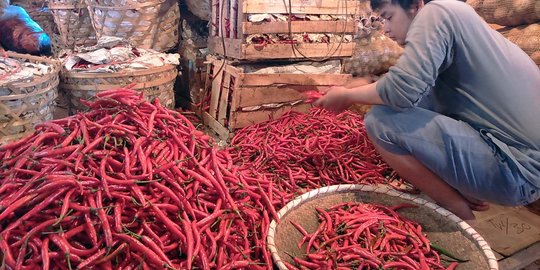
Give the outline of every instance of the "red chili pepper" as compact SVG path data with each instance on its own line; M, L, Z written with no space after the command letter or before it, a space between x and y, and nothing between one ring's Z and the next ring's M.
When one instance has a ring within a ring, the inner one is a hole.
M114 235L117 239L118 238L127 243L130 247L136 251L141 252L150 263L156 267L172 267L171 265L167 265L167 263L160 258L156 253L149 248L144 245L140 242L136 240L136 239L124 234L119 234L115 233ZM132 254L133 257L136 254Z

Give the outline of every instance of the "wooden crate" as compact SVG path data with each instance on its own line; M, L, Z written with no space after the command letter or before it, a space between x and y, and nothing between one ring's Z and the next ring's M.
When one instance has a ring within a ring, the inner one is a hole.
M369 10L369 1L343 0L220 0L212 0L212 18L208 43L210 51L231 58L245 60L274 59L318 58L347 57L351 56L355 45L353 41L345 43L341 42L319 43L299 43L294 45L281 43L269 44L263 46L246 43L246 37L252 34L289 34L289 23L285 21L256 23L248 21L248 16L254 14L288 14L291 10L291 14L306 15L348 15L346 19L334 21L291 21L290 28L290 33L325 33L353 35L356 30L355 18Z
M221 139L227 140L233 134L236 129L277 118L289 111L307 112L313 105L303 102L304 97L303 90L315 90L334 85L343 85L353 78L351 74L289 74L285 73L261 74L244 73L242 66L234 65L227 61L209 57L208 62L205 90L208 94L203 105L201 112L204 123L217 133ZM280 106L266 106L269 104L277 104ZM246 108L255 108L261 106L261 108L250 110Z

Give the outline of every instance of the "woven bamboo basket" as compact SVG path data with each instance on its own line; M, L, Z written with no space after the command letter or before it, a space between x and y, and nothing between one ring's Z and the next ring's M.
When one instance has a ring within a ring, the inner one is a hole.
M96 38L95 31L92 26L86 3L82 0L49 0L49 8L54 17L54 21L60 34L60 39L62 43L62 47L73 49L76 46L91 46L96 44Z
M102 1L92 0L88 0L89 9L92 23L98 38L102 36L112 36L121 37L129 40L132 45L140 48L153 49L159 51L166 51L175 47L179 38L179 22L180 16L178 2L171 0L162 0L142 1L130 0L126 1L116 0Z
M396 205L402 203L416 204L418 208L408 208L398 211L402 216L414 220L420 224L431 242L451 252L458 257L470 260L460 264L457 269L487 269L494 270L498 269L497 259L486 241L468 224L453 214L443 208L416 196L396 191L385 186L355 185L336 185L313 190L298 197L290 202L278 212L279 223L273 220L270 225L268 233L268 247L278 268L283 270L288 269L283 261L294 264L290 255L297 257L304 257L305 249L301 250L297 246L303 236L289 221L294 221L302 226L309 233L314 232L318 226L315 207L324 209L344 202L354 202L375 203L385 205Z
M25 136L33 132L35 125L53 118L54 102L57 96L59 81L59 77L60 65L57 61L46 58L9 52L7 52L9 58L15 59L21 62L45 63L51 65L53 68L52 72L43 76L36 76L30 81L23 81L14 83L4 84L0 83L0 122L0 144L8 142Z
M125 87L133 84L132 89L143 92L144 96L151 101L157 97L161 104L169 108L173 108L175 104L174 99L174 83L178 73L175 65L163 65L165 66L151 68L142 70L111 73L68 72L64 70L61 74L61 88L67 96L68 100L68 106L70 114L74 114L78 111L86 111L89 109L80 100L93 100L97 93L107 90L116 88Z
M22 7L26 9L36 8L40 8L47 7L48 3L47 4L48 0L12 0L10 1L11 5L17 5ZM30 14L31 13L27 10L28 13Z

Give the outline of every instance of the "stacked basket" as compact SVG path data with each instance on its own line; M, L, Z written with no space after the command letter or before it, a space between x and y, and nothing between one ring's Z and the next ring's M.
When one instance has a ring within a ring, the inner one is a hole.
M31 62L37 64L46 64L52 66L52 71L42 76L34 76L31 80L5 84L0 84L0 144L23 137L33 132L36 124L53 119L54 101L57 96L59 80L59 62L45 58L8 52L9 58L17 60L20 62Z
M94 45L96 41L95 32L92 26L86 3L82 0L49 0L49 7L52 13L60 35L60 39L63 47L69 48L73 48L76 46L85 46Z
M97 36L99 38L103 36L113 36L125 38L134 46L141 48L150 48L159 51L166 51L175 47L178 40L178 27L180 18L178 2L170 0L153 0L149 1L135 0L108 0L102 1L92 0L88 0L88 8L90 12L91 20Z

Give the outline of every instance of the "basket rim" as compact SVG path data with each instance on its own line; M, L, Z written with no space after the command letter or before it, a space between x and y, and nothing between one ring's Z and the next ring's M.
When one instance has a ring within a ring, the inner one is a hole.
M36 56L27 54L22 54L11 51L6 51L8 58L16 58L29 60L33 61L37 61L49 64L52 66L53 70L49 73L38 77L40 78L35 78L29 82L13 82L5 84L8 88L23 88L32 87L37 85L42 84L54 79L54 78L59 76L60 70L61 68L60 61L51 58L43 57Z
M82 3L70 4L57 4L49 3L49 10L67 10L78 9L82 9L87 8L87 5L83 1Z
M312 190L301 195L295 198L285 205L277 214L278 218L280 219L287 214L305 202L316 198L322 195L327 195L339 192L353 191L372 192L389 195L390 196L403 198L431 209L457 223L463 233L469 235L474 241L477 247L481 249L484 256L487 260L490 270L498 270L499 268L497 260L494 253L489 245L477 231L467 223L449 211L440 206L416 196L398 191L383 185L346 184L345 184L328 186ZM278 224L274 218L270 224L267 236L267 247L270 251L275 264L280 269L288 269L279 256L277 247L275 243L275 237Z
M99 4L98 5L96 1L89 0L87 4L89 8L95 8L107 10L126 10L142 8L160 5L166 3L166 0L148 1L146 1L142 3L132 3L127 5L119 6L113 4L109 5Z
M69 71L65 69L61 69L62 76L69 78L81 79L104 78L113 78L125 76L127 77L132 76L139 76L152 74L165 71L171 70L176 68L176 65L170 64L164 64L166 65L155 67L151 67L146 69L123 71L106 73L104 72L87 72Z

